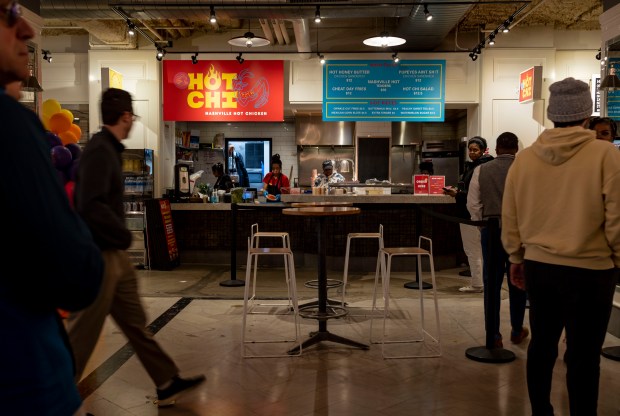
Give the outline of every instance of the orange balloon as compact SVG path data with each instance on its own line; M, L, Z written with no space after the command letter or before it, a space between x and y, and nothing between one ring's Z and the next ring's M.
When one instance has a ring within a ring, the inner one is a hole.
M69 127L69 132L73 133L78 139L78 141L79 141L82 135L82 132L80 127L76 124L71 124L70 129Z
M52 115L49 120L49 126L51 131L57 134L59 134L70 129L71 123L66 116L60 112L59 112Z
M66 109L61 109L60 112L62 114L67 118L70 123L73 123L74 119L74 116L72 112Z
M77 143L78 139L75 135L75 134L70 131L65 131L58 134L61 140L63 145L66 145L70 143Z

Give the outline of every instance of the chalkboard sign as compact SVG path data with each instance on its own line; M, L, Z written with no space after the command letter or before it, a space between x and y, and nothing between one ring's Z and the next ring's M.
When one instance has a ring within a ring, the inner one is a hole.
M360 183L364 183L367 179L388 180L389 178L390 148L390 142L389 138L368 138L358 137L358 178Z
M147 246L150 260L149 267L154 270L171 270L180 264L179 253L172 218L170 202L168 199L151 199L144 202L145 209Z

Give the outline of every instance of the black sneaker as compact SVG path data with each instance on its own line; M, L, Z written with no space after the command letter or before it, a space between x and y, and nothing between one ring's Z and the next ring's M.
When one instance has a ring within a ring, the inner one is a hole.
M171 385L164 389L157 389L157 402L158 407L161 407L173 405L178 397L183 394L192 390L207 379L204 375L184 379L177 376L174 377Z
M461 276L468 277L472 277L470 268L457 273Z

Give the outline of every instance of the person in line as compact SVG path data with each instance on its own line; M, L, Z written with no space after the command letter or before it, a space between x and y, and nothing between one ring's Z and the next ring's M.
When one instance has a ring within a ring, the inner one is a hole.
M481 227L481 243L483 259L483 271L485 316L494 311L495 328L486 328L487 332L492 330L495 337L495 348L503 348L502 335L500 331L500 318L501 290L506 272L508 279L510 318L512 331L510 339L513 344L520 344L529 334L529 330L523 326L526 306L526 292L510 283L510 265L507 254L502 245L500 233L489 234L488 227ZM473 221L479 221L497 218L501 229L501 216L502 200L506 176L518 150L518 138L514 133L504 132L497 137L496 144L496 151L497 157L493 160L475 168L470 184L467 199L467 207ZM493 252L498 255L494 260L495 270L489 270L489 257ZM492 294L488 289L489 279L494 279L495 290ZM494 247L493 251L489 251L489 247ZM492 310L486 309L492 305Z
M3 197L0 212L4 220L3 235L6 240L0 255L4 265L27 266L27 273L12 273L5 271L0 281L0 354L3 358L0 368L0 388L1 414L58 416L83 415L81 399L75 384L71 351L58 309L77 311L86 307L94 301L100 288L103 275L103 258L87 226L71 207L51 161L50 151L43 126L36 114L18 102L17 97L7 94L6 87L28 78L28 43L36 35L31 26L22 18L20 4L14 1L0 0L0 136L11 147L0 153L1 191Z
M314 182L314 187L319 187L328 188L329 184L345 182L344 176L336 171L335 171L332 160L326 160L322 163L323 173L318 174Z
M230 175L235 174L239 176L239 186L245 188L250 186L248 173L244 163L243 157L240 153L235 150L234 146L230 145L228 151L228 170Z
M218 162L212 166L212 174L216 177L216 181L213 187L213 191L222 190L228 192L232 189L234 185L229 175L224 174L224 168L223 164Z
M558 345L562 332L566 330L566 352L564 357L567 369L566 381L571 415L596 415L599 389L600 355L608 324L620 260L620 151L601 140L596 140L596 132L584 128L593 108L589 85L571 77L551 84L547 116L554 124L554 128L543 131L531 146L521 151L511 167L507 176L502 207L502 241L511 261L511 279L515 286L526 289L530 305L529 313L531 334L527 362L527 386L533 415L554 415L550 398L553 370L558 354Z
M596 131L596 139L613 142L617 135L617 127L616 122L612 119L608 117L592 117L589 122L588 128L592 130Z
M271 171L266 174L263 180L263 188L262 190L265 196L270 195L278 197L281 193L281 188L285 187L286 188L290 187L289 177L282 173L282 163L279 154L274 154L271 159Z
M474 136L468 140L468 153L471 161L465 163L465 167L458 184L457 188L444 189L444 193L449 195L455 198L459 217L470 220L471 216L467 208L467 196L471 179L475 168L489 161L494 160L492 156L484 153L487 149L487 143L485 139L479 136ZM460 288L459 291L469 293L481 293L484 289L481 244L479 227L461 223L459 224L463 247L469 263L471 279L470 284Z
M78 382L96 345L107 315L110 314L129 342L157 388L158 406L172 405L179 395L195 387L204 381L206 377L181 378L176 364L163 350L146 328L146 314L138 293L138 285L136 273L127 251L131 243L131 233L126 225L123 203L124 184L121 163L124 146L121 142L127 138L135 119L131 95L122 89L110 88L103 92L101 100L102 129L93 135L83 151L78 170L74 195L76 209L89 226L103 254L105 265L105 274L101 292L93 304L83 311L70 315L67 323L69 338L75 354L76 378Z

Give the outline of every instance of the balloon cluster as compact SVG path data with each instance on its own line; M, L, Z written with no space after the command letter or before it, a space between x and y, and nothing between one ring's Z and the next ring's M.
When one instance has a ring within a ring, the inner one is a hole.
M74 117L70 110L62 109L60 104L57 100L49 99L42 102L42 114L41 119L46 129L54 133L59 136L64 146L70 143L78 143L82 133L80 127L73 123Z
M49 99L42 103L42 121L47 130L46 138L50 147L52 163L58 174L60 181L64 186L71 203L73 202L73 194L77 170L82 150L80 146L77 144L82 133L80 127L73 123L73 115L70 111L61 108L60 104L55 100Z

